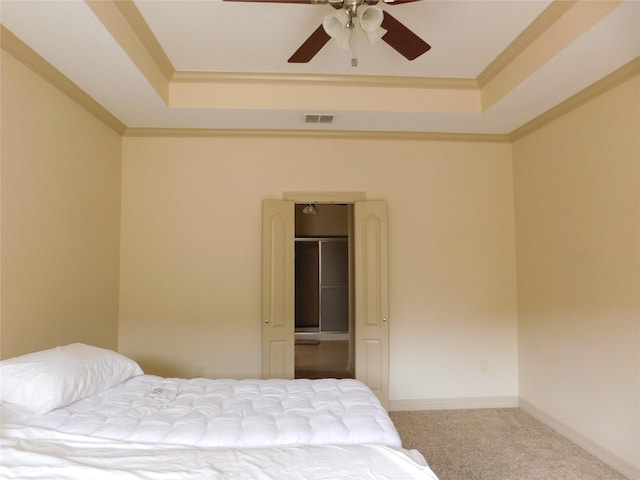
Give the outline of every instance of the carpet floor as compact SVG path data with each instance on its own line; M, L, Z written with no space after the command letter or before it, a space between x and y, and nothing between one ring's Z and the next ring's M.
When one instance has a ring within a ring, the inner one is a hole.
M627 480L627 478L529 415L520 409L443 410L403 412L391 412L390 415L401 437L404 448L420 450L440 480Z

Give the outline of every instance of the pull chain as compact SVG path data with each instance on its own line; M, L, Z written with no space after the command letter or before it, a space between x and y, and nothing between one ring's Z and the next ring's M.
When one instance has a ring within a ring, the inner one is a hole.
M358 65L357 53L356 44L357 31L352 27L353 29L351 37L352 49L351 67L357 67Z

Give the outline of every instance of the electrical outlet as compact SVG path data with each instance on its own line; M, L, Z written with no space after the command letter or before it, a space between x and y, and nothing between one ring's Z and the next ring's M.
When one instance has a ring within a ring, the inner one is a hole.
M205 368L203 365L199 365L195 367L195 376L198 377L204 377L205 375Z

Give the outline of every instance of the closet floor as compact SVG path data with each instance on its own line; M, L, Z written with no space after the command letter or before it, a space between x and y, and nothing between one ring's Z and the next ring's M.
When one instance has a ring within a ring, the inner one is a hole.
M320 341L316 344L295 344L295 378L306 378L310 379L327 378L353 378L347 368L348 363L349 341L332 341Z

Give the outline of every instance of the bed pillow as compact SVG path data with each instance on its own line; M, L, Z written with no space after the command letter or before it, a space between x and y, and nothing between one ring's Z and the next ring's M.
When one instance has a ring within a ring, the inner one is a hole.
M142 370L136 362L116 352L79 343L58 347L0 361L0 399L4 402L18 405L36 414L42 414L115 386L133 376L143 374Z

